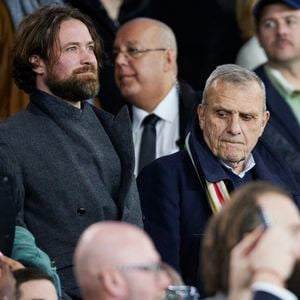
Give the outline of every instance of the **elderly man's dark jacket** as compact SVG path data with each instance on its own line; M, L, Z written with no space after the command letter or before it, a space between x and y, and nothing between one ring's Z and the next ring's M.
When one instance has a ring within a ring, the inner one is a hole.
M125 107L116 117L103 111L95 110L87 103L83 103L83 110L76 109L60 99L39 91L34 91L31 96L31 101L26 111L19 113L0 124L0 140L6 144L16 159L22 175L22 185L24 204L24 223L34 236L38 247L45 251L56 264L64 290L71 295L79 295L72 272L72 261L74 249L80 235L86 227L95 222L109 219L120 220L142 226L142 218L136 185L133 173L134 165L134 155L129 115ZM115 170L120 170L114 178L110 178L104 170L110 171L115 166ZM109 151L114 152L115 161L111 161L106 157L111 157ZM112 182L117 182L111 190L109 186ZM102 133L105 138L99 137L98 132Z
M271 82L264 71L264 67L260 66L255 71L264 83L266 88L266 98L267 108L270 112L270 119L264 132L262 139L265 146L272 152L279 156L286 161L286 165L290 168L299 184L300 184L300 127L299 123L290 107Z
M201 265L199 261L199 252L201 240L207 221L212 213L205 191L198 178L188 152L184 150L174 154L160 158L144 168L137 179L144 219L144 228L151 236L162 257L162 259L174 267L181 273L186 284L196 285L203 294L203 289L199 275L201 271ZM212 153L204 142L197 120L194 121L189 141L192 156L199 175L211 182L217 182L224 180L229 192L238 186L231 179L216 157ZM296 185L292 176L281 161L271 155L259 142L252 153L256 164L254 168L250 171L254 180L263 180L287 188L294 196L300 205L300 195L297 191Z

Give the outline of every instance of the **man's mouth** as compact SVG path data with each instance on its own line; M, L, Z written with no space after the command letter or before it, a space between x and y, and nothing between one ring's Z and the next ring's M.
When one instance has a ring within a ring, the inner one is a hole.
M292 45L292 44L289 40L285 39L278 39L278 41L277 39L275 43L276 47L277 47L281 48L287 46Z

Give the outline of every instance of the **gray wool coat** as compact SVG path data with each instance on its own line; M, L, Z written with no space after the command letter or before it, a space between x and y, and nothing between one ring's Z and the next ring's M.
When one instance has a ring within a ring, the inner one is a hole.
M4 143L12 153L20 167L22 180L21 189L23 211L20 215L24 223L34 236L39 247L46 252L55 263L62 282L63 289L69 295L79 296L79 291L72 270L72 261L74 249L81 233L86 227L95 222L105 220L119 220L142 226L142 218L138 194L133 173L134 167L134 155L130 120L126 107L118 115L114 116L104 111L93 108L88 103L84 103L82 111L73 107L61 100L40 91L34 91L31 96L31 102L26 110L0 123L0 141Z

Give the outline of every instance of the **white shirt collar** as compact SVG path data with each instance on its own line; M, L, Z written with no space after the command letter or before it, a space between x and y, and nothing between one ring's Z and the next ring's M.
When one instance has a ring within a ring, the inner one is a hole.
M174 85L165 97L154 110L152 113L155 114L167 122L171 122L175 119L179 112L179 108L178 104L179 100L179 96L176 87L176 85ZM134 131L141 127L144 119L149 113L144 110L139 108L133 105L132 110L133 121L132 123L133 131Z
M240 177L241 178L243 178L247 172L255 166L255 162L252 154L250 153L249 157L245 160L245 166L244 170L239 173L235 172L234 169L225 163L224 161L220 160L221 164L232 172L236 175Z

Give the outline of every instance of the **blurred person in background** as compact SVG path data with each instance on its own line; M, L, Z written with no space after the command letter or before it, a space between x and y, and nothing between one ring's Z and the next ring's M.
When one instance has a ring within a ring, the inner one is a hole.
M231 201L226 203L221 211L211 219L205 232L201 254L202 262L202 272L206 290L211 295L215 295L212 299L225 299L228 294L230 299L294 299L294 295L285 288L289 277L294 277L293 269L298 266L300 255L300 218L299 211L288 193L279 188L263 182L252 182L238 189L232 194ZM269 298L263 297L270 293Z
M237 22L239 26L241 32L241 36L244 42L242 46L238 51L235 63L241 66L251 70L266 62L267 58L256 36L255 23L254 18L252 13L254 5L256 4L257 0L236 0L236 14Z
M135 169L136 175L150 160L144 161L142 158L145 150L144 143L144 133L150 125L157 135L153 145L155 152L152 159L173 153L183 149L186 135L196 114L197 106L200 102L201 94L197 93L187 84L177 80L177 47L176 38L173 32L165 23L149 18L137 18L122 25L116 35L113 48L115 63L115 79L121 93L128 103L132 117L132 128L135 151L136 164Z
M288 164L297 171L299 177L299 159L295 162L293 153L289 154L289 148L299 153L300 149L300 137L298 133L300 129L300 74L299 70L300 62L300 0L259 0L254 8L253 12L256 24L256 33L260 43L264 50L268 59L266 63L258 67L255 71L264 83L266 87L266 96L267 106L271 114L270 124L283 138L283 143L287 144L285 148L281 147L279 143L274 139L272 144L272 136L270 136L270 144L276 150L277 145L282 148L278 152L285 156Z
M16 300L40 299L47 300L58 300L58 296L53 282L50 276L42 271L38 269L32 268L23 268L13 272L13 275L16 281Z

